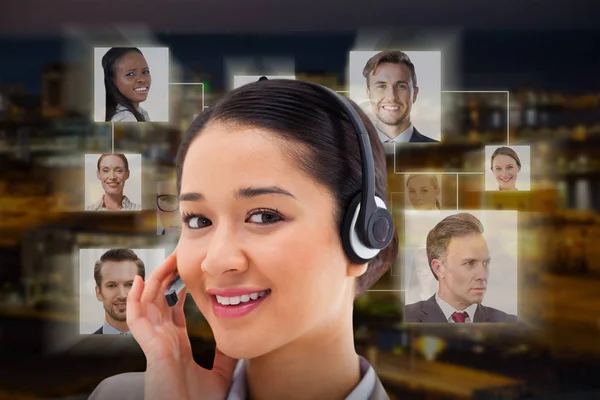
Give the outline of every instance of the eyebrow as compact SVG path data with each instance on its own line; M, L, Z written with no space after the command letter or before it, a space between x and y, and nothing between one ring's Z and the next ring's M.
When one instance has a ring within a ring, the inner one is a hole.
M461 263L469 262L474 261L478 261L478 259L476 258L468 257L470 258L465 258L461 260ZM491 257L489 257L485 259L482 261L490 263L489 262L491 261Z
M255 187L257 188L250 187L244 188L237 190L234 194L235 199L247 199L256 197L264 195L268 195L275 194L288 196L296 199L294 195L287 191L279 187L275 186L270 186L266 187ZM189 193L184 193L179 196L179 201L201 201L205 200L205 196L203 194L195 192L191 192Z
M116 284L119 282L113 281L106 281L105 283L106 285L111 284ZM129 283L134 281L132 280L129 280L125 281L125 283Z
M374 84L378 84L383 83L387 84L387 82L385 81L378 80L380 81L375 81ZM403 83L408 84L408 81L407 81L400 80L395 82L396 84L399 83Z

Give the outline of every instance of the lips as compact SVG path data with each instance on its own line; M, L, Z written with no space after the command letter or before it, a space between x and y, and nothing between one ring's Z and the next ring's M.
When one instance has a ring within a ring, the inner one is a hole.
M210 295L214 313L217 317L228 318L238 318L247 315L259 307L271 294L271 289L239 288L232 288L230 289L215 289L207 291Z
M126 311L126 303L115 303L113 304L117 310L122 312L125 311Z
M138 93L147 93L149 89L149 87L147 86L142 86L134 88L134 91Z
M382 105L381 108L386 111L389 111L394 112L399 111L400 107L396 105Z

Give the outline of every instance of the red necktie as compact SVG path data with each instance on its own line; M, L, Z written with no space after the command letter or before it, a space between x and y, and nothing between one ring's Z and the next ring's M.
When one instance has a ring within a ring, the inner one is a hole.
M451 316L453 320L457 323L465 323L466 318L468 317L468 313L466 312L454 312Z

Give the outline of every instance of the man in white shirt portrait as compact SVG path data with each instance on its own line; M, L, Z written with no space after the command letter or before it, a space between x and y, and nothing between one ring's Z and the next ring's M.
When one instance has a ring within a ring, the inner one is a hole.
M376 128L380 139L384 144L438 142L438 141L422 134L414 127L411 121L411 112L413 104L417 101L419 90L415 68L409 57L401 51L385 51L377 54L368 60L363 70L363 75L366 79L367 86L366 90L369 100L371 112L368 112Z
M94 277L96 284L95 289L97 300L102 303L105 311L105 321L102 327L93 333L97 334L113 334L130 335L126 319L127 296L133 284L134 276L139 275L145 280L145 266L143 261L130 249L110 249L104 253L94 266Z
M487 243L483 235L484 229L482 223L470 213L459 213L444 218L427 234L426 249L429 266L438 284L437 292L427 300L405 305L405 322L410 323L418 322L425 323L467 323L490 322L517 322L517 316L490 307L482 306L487 287L491 259Z

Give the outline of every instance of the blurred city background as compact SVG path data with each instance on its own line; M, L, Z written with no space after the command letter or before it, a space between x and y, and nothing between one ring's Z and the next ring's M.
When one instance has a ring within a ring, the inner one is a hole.
M463 328L408 326L402 323L402 304L397 277L387 274L373 290L355 302L356 349L370 359L392 399L476 398L481 399L578 398L600 398L600 175L600 57L589 52L600 40L600 32L538 31L467 31L455 32L443 58L453 75L442 81L442 144L434 146L406 146L389 156L389 193L403 194L403 175L396 172L421 170L456 172L484 171L484 145L506 143L508 131L511 145L531 145L531 191L514 193L484 192L483 175L461 175L457 185L447 188L458 192L456 209L519 210L519 326L467 326ZM55 37L0 37L0 308L0 399L50 399L85 398L103 378L125 371L144 371L146 359L131 337L78 337L78 249L119 245L132 248L173 247L175 238L156 235L155 183L172 177L172 163L181 137L194 117L229 88L224 65L227 56L284 55L294 58L296 79L320 83L339 91L345 91L348 51L369 45L356 34L263 36L154 35L141 39L139 45L162 45L170 48L172 81L199 83L203 85L172 86L170 123L115 125L114 152L143 154L143 212L118 214L83 213L83 154L111 152L111 124L91 122L91 74L86 56L98 41L78 31ZM197 362L210 367L214 348L210 330L192 302L187 301L188 322ZM392 37L372 45L402 49L403 41ZM394 218L403 237L402 206L394 206ZM248 74L270 74L259 62ZM556 49L568 50L568 55L556 56ZM485 90L508 91L504 93L481 93Z

